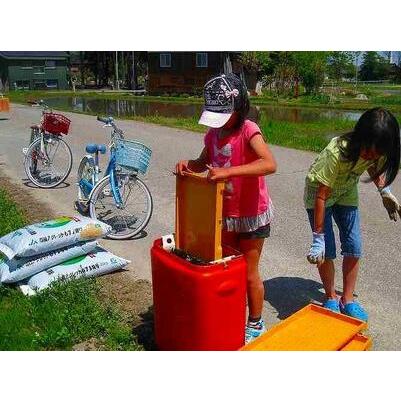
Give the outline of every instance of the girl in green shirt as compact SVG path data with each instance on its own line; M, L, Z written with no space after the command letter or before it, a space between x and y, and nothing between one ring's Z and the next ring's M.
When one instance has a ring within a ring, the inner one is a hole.
M304 200L313 233L313 239L307 258L310 263L317 264L327 298L324 304L325 308L367 321L369 315L353 298L361 254L361 237L358 204L358 192L357 185L363 172L367 171L370 177L367 182L374 182L378 189L390 219L397 221L397 215L401 216L401 207L395 196L391 193L390 186L398 173L400 166L400 130L397 120L390 112L381 108L374 108L365 112L357 122L353 131L333 139L312 164L307 175L304 196ZM338 227L343 258L343 296L338 298L335 291L334 280L334 260L336 256L336 250L333 226L333 219Z

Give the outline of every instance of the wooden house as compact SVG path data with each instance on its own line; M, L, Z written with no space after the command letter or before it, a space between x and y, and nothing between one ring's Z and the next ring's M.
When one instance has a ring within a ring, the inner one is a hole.
M239 74L243 74L242 65L237 61L239 52L148 52L148 73L147 90L150 95L159 95L168 94L170 95L188 93L186 94L200 94L206 81L215 75L222 73L234 72Z

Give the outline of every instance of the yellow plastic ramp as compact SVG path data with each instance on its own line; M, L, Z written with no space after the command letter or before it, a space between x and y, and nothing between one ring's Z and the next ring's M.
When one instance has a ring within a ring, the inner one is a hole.
M341 351L367 351L371 349L372 345L372 340L368 337L358 333L352 338L350 342L347 343L344 347L339 350Z
M320 351L340 350L350 342L356 334L367 327L366 323L357 319L352 318L345 315L333 312L327 309L313 304L309 304L277 325L273 327L264 334L249 344L239 350L250 351Z

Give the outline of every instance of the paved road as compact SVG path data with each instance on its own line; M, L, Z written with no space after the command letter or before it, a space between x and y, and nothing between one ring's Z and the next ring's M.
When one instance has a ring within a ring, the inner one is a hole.
M306 262L305 255L310 241L311 235L302 201L303 185L305 174L316 154L271 146L278 163L278 172L268 180L276 211L271 238L267 241L261 263L266 291L264 316L269 326L277 322L311 301L322 301L323 291L317 271ZM357 288L357 297L370 313L369 330L376 350L401 350L401 325L400 302L401 298L400 273L400 243L401 221L396 224L389 221L373 184L360 184L362 230L365 251ZM202 135L185 131L130 121L118 121L118 125L126 132L127 138L134 138L144 142L153 149L152 161L146 181L153 195L155 207L152 219L147 229L147 236L140 239L124 241L105 240L103 245L117 254L132 260L131 270L133 277L150 279L149 250L154 239L174 231L174 202L175 180L171 172L177 160L197 156L202 146ZM107 143L109 133L97 122L95 117L70 113L65 114L72 120L71 131L67 138L75 158L72 172L67 181L67 187L50 190L41 190L27 186L22 165L21 148L27 144L30 124L39 120L40 110L12 104L9 120L0 120L0 162L3 168L18 185L24 185L37 199L47 203L60 214L72 214L76 194L75 173L86 143L91 142ZM393 186L395 194L401 198L400 178ZM342 284L341 274L337 276L337 286L340 291ZM339 261L337 267L339 274L341 267Z

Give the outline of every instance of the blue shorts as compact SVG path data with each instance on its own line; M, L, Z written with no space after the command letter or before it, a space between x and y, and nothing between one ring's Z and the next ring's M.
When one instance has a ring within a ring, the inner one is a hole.
M338 227L341 245L341 254L344 256L350 256L360 258L362 253L362 244L360 226L360 220L358 207L354 206L334 205L325 209L324 233L325 235L325 257L328 259L336 259L336 248L335 237L333 227L333 218ZM309 220L313 231L314 229L314 209L307 209Z

